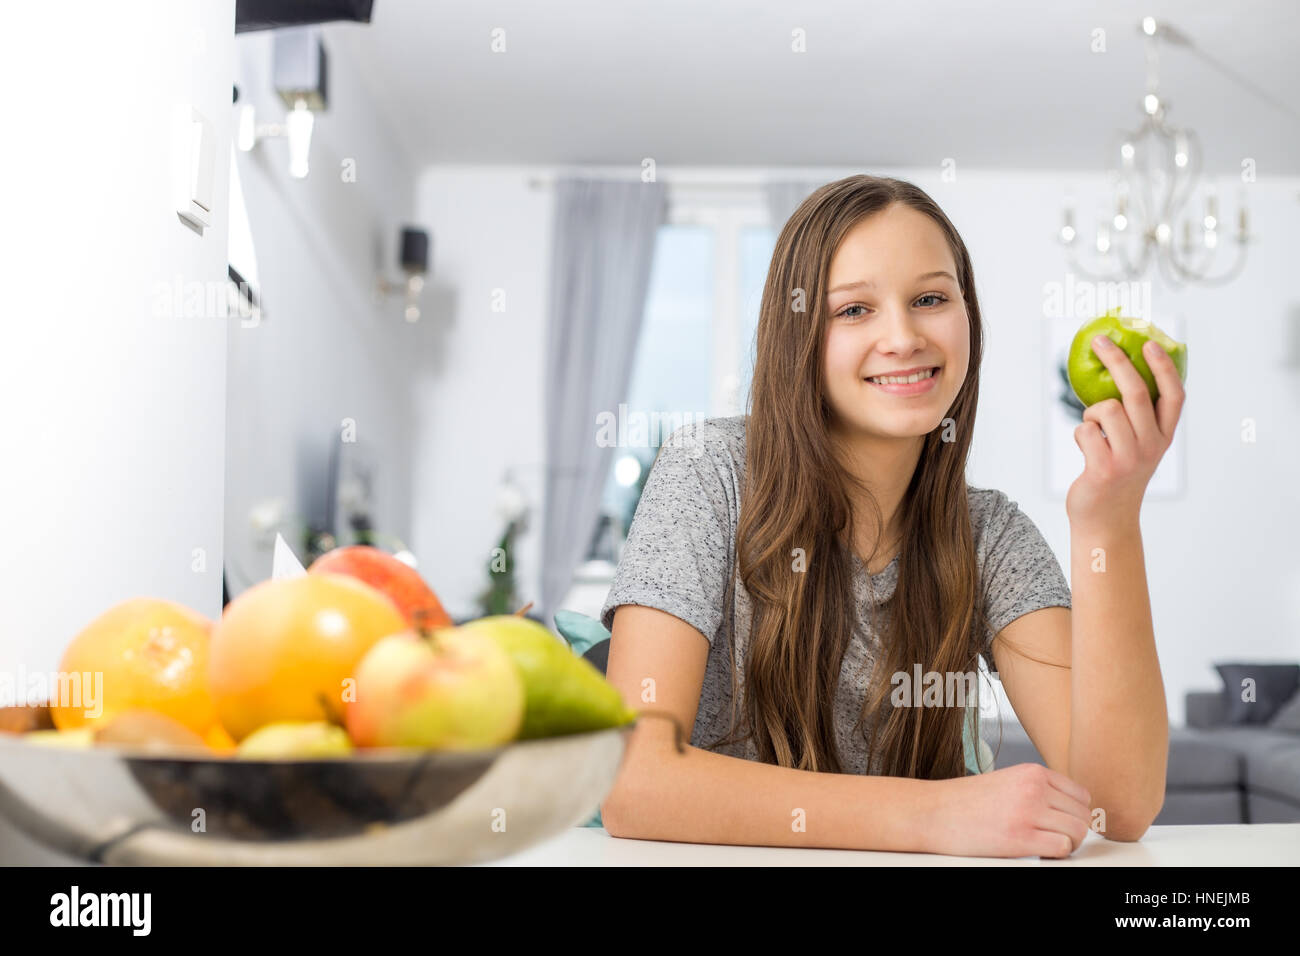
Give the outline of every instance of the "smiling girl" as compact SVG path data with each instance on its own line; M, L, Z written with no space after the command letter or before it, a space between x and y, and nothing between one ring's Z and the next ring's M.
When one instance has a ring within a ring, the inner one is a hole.
M969 252L953 226L929 196L910 183L861 175L826 184L802 202L778 236L762 299L749 414L685 425L663 443L647 480L601 619L612 632L606 675L633 707L663 710L692 732L683 747L666 720L638 722L615 788L600 809L603 825L614 836L687 842L917 851L980 856L1066 856L1093 830L1113 839L1136 840L1163 803L1168 724L1150 617L1137 516L1145 487L1172 435L1182 401L1181 383L1163 352L1150 358L1160 389L1159 421L1140 376L1125 357L1097 348L1125 397L1089 407L1075 436L1087 463L1068 496L1073 593L1036 525L1003 492L967 485L965 475L979 392L983 329ZM1014 710L1046 762L993 769L977 748L979 656L998 674ZM939 675L939 693L912 694L919 674ZM975 700L951 696L954 685L975 691ZM1107 573L1094 572L1100 548Z

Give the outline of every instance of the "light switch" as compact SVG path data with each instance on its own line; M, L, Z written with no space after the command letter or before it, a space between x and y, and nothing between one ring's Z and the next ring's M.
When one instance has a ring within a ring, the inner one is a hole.
M175 163L173 177L176 212L201 230L211 225L214 201L214 177L215 145L212 125L206 117L190 104L177 106L174 127L173 152Z

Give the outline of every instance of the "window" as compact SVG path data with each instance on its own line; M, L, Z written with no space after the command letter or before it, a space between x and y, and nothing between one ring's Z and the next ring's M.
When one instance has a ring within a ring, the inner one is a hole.
M757 323L764 288L777 234L770 225L750 225L742 228L739 234L740 339L741 367L738 394L739 398L738 413L747 412L749 390L751 385L755 354Z
M629 413L665 413L693 420L698 414L711 414L710 383L713 379L714 347L712 324L716 235L705 225L667 223L659 228L645 310L625 402ZM628 528L655 453L665 435L648 435L650 447L618 447L606 484L601 508L606 524L597 528L591 556L612 560Z
M762 197L742 193L684 201L675 197L669 219L659 230L645 312L626 400L628 414L659 412L665 424L660 434L649 433L649 447L618 447L603 496L601 522L594 531L588 558L611 564L616 561L659 444L675 426L665 423L744 413L754 362L753 349L759 308L775 237Z

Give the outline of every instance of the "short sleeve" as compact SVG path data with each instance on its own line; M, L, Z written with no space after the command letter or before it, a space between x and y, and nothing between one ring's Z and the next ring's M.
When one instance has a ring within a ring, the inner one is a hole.
M641 494L614 578L600 615L602 624L611 631L616 607L628 603L661 609L696 628L712 643L722 622L725 585L730 572L732 529L728 471L720 459L726 454L711 446L703 430L707 423L700 422L678 428L661 446Z
M997 633L1014 620L1032 611L1051 606L1071 607L1071 592L1056 556L1033 521L1001 491L993 490L982 536L982 582L987 620L982 649L991 669L993 665L991 645Z

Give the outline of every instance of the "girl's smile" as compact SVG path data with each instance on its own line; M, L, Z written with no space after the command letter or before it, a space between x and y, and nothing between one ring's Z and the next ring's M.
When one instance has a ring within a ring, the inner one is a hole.
M932 366L921 372L910 375L883 375L878 378L868 378L863 381L885 393L904 397L922 395L934 391L942 368L936 366Z

